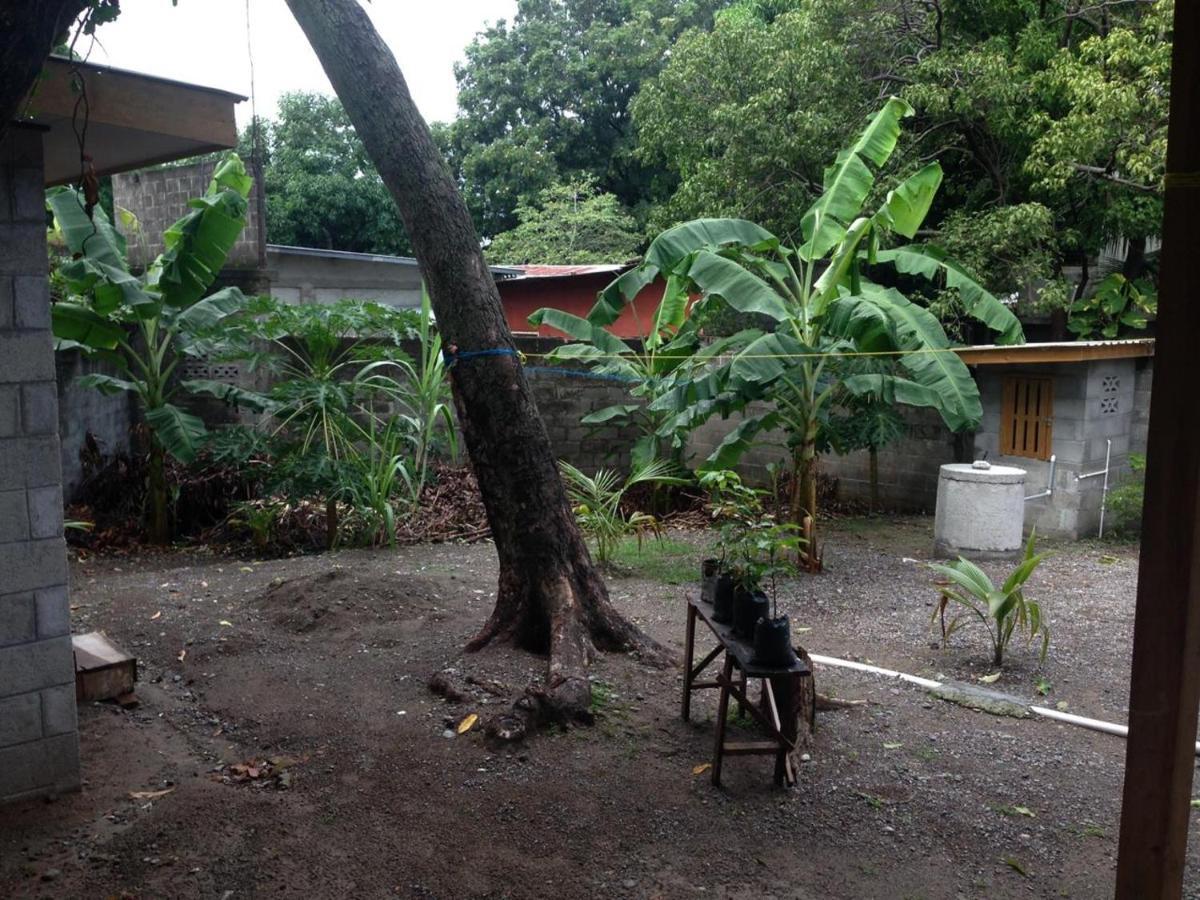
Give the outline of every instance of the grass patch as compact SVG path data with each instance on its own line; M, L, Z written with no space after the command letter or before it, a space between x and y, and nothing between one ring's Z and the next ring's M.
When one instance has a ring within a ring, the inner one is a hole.
M622 574L672 585L691 583L699 581L699 561L703 554L701 549L691 544L668 538L657 540L652 537L642 540L640 547L635 537L626 537L618 547L611 561L614 568Z

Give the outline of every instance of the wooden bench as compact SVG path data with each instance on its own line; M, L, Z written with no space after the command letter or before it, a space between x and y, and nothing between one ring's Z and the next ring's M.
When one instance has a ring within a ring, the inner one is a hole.
M755 664L752 643L734 634L731 625L713 621L711 605L692 595L687 598L687 616L682 704L681 714L684 721L689 721L692 692L714 688L720 691L711 782L719 786L724 755L773 755L775 759L774 781L778 785L793 785L796 780L793 755L797 753L802 735L811 734L813 706L803 698L812 694L812 671L801 655L788 667L767 667ZM736 700L741 714L748 713L764 730L768 739L755 741L726 741L726 729L730 697ZM703 621L718 644L699 661L695 662L697 620ZM711 680L699 680L704 670L724 653L722 671ZM756 704L750 700L747 691L750 679L761 680L760 702Z

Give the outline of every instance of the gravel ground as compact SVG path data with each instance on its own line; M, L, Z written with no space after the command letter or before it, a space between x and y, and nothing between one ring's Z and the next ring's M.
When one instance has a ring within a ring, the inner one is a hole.
M1000 718L934 699L916 688L845 670L817 668L822 693L869 701L866 706L818 714L817 734L795 790L774 790L767 759L729 759L720 791L692 770L711 759L715 695L697 696L691 725L678 720L679 672L650 670L625 657L603 656L594 665L599 713L596 727L543 734L514 749L489 749L477 727L460 737L453 727L471 712L485 720L542 671L542 660L500 647L467 657L459 650L489 612L495 581L493 549L480 544L427 546L248 563L196 554L89 560L74 566L75 631L101 629L142 660L141 707L87 706L80 713L85 786L81 794L9 808L0 824L0 897L318 897L990 898L1111 896L1125 742L1120 739L1038 719ZM846 519L829 529L824 574L782 583L779 595L801 643L814 653L869 661L910 673L971 681L991 671L986 640L965 630L942 652L928 626L936 594L923 563L932 538L929 519ZM1115 722L1125 718L1136 566L1133 549L1063 544L1032 579L1029 592L1043 602L1052 632L1050 658L1040 666L1035 651L1015 643L996 690ZM633 577L611 578L615 603L662 641L682 645L684 588ZM425 687L431 674L448 669L467 696L449 704ZM1191 875L1188 895L1200 897L1200 876Z

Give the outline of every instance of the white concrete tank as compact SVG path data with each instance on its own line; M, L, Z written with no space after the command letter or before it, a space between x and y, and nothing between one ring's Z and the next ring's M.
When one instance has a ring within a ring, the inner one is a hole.
M1009 558L1017 554L1023 546L1024 499L1026 471L1020 468L976 463L972 464L949 464L940 466L935 518L935 553L941 557L965 556L974 559L992 559Z

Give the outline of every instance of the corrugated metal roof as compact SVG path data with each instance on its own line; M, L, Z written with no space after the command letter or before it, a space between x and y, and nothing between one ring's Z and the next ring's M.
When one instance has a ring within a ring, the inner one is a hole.
M1132 358L1154 356L1155 342L1153 338L1104 341L1079 341L1032 343L1016 345L978 345L955 348L957 355L968 365L986 365L991 364L1077 362L1099 359Z
M522 273L519 277L532 278L545 278L568 277L601 274L614 274L619 273L629 268L629 264L552 265L545 264L527 264L505 267L516 269Z

